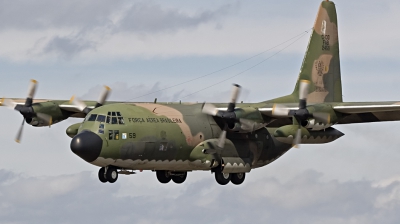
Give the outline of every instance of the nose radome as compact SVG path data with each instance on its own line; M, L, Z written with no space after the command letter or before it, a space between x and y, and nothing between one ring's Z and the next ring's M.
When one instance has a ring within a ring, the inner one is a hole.
M83 131L77 135L72 139L70 147L71 147L72 152L73 152L77 155L83 159L88 162L91 162L98 158L100 154L102 147L103 140L96 134L90 131Z

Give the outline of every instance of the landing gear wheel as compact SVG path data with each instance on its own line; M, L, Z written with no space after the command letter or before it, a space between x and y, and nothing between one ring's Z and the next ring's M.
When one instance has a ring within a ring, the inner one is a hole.
M117 169L112 167L108 167L107 172L106 170L106 175L105 175L108 182L112 183L116 182L116 181L118 178L118 174Z
M243 183L245 179L245 173L233 173L231 176L231 182L236 185L239 185Z
M107 181L106 177L105 176L105 167L104 167L100 168L100 169L98 173L99 180L103 183L106 183Z
M218 184L219 183L221 185L225 185L229 183L231 179L231 174L229 173L215 172L215 178Z
M187 172L183 172L181 173L180 173L176 175L172 176L173 183L174 182L178 184L181 184L182 183L186 180L187 174Z
M169 171L162 170L158 170L157 172L156 170L156 175L159 182L165 184L171 181L172 178L169 172Z

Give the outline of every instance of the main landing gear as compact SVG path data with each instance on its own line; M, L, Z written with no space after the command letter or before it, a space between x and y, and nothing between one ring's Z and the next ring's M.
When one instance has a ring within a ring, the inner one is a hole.
M116 182L118 178L118 172L116 168L108 166L109 167L103 167L99 170L98 174L99 180L103 183L109 182L112 183Z
M159 182L165 184L171 181L171 180L176 183L179 184L183 183L186 179L187 175L187 172L176 172L161 170L157 170L156 173L157 178Z
M219 183L221 185L225 185L231 182L236 185L239 185L243 183L245 179L245 173L229 173L215 172L215 178L218 184Z

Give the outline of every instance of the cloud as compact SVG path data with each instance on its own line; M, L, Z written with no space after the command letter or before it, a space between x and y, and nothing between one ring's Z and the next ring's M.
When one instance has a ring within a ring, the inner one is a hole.
M167 9L153 3L143 2L138 2L140 3L133 4L118 23L118 27L119 31L128 32L128 31L149 33L169 31L169 32L176 31L180 29L190 28L194 28L201 24L205 23L218 21L222 17L231 12L234 7L230 5L225 5L215 10L207 10L200 12L191 15L183 11L176 9Z
M18 1L0 1L0 32L9 34L3 38L7 39L11 36L25 34L24 37L20 37L19 42L29 41L29 49L24 48L26 54L37 57L56 56L62 59L69 60L85 52L96 52L96 47L101 46L108 42L111 38L128 34L134 35L141 40L147 35L152 35L165 32L172 34L185 29L194 29L202 24L219 23L222 18L238 8L228 4L212 10L205 10L191 13L175 8L168 8L158 3L146 1L135 1L131 3L124 1L92 1L80 2L75 0L66 2L55 2L47 0L41 0L34 2L24 2ZM16 51L15 47L10 49L12 53Z
M75 55L79 54L84 51L89 50L94 50L96 46L97 45L95 43L81 38L74 37L68 38L70 37L61 37L57 36L55 37L54 37L47 43L42 52L44 54L53 54L66 60L68 60L72 59Z
M215 91L211 93L208 91L203 91L196 93L194 93L204 87L201 86L194 90L190 88L184 88L186 86L170 88L172 86L163 85L159 82L155 82L151 87L143 84L129 85L124 82L117 82L109 85L111 89L111 92L107 101L132 102L153 102L156 97L158 102L179 102L180 100L183 102L194 102L199 99L203 102L227 102L232 91L227 88ZM89 89L81 98L87 100L97 99L103 88L100 84ZM250 91L246 89L241 91L240 100L248 98Z
M190 173L188 180L182 185L170 184L164 185L146 180L145 173L135 176L121 176L118 182L114 184L101 184L93 174L85 172L68 175L39 177L29 177L4 170L0 170L0 218L2 222L25 223L53 222L62 223L79 223L88 221L99 223L115 222L122 223L202 223L206 222L233 223L249 222L254 223L378 223L397 223L400 219L398 212L400 208L400 181L393 180L388 184L379 184L369 181L357 181L339 182L335 180L322 181L322 174L311 170L304 172L285 182L279 181L274 177L265 178L255 181L251 179L252 173L248 174L246 182L240 186L219 186L211 177L195 180L196 173ZM132 192L132 195L120 195L121 191ZM137 190L144 190L145 194L135 194ZM129 183L130 178L136 179Z
M76 0L56 2L50 0L28 1L28 2L19 0L13 1L0 0L0 7L0 30L16 29L35 30L39 29L39 30L55 28L84 28L82 27L91 28L104 25L106 23L110 22L110 17L115 10L118 10L121 6L122 1L118 0L110 2L111 1L99 1L91 0L83 2Z

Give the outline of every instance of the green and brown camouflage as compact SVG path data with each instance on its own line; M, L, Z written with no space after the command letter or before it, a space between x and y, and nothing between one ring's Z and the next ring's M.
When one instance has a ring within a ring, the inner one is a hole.
M338 28L336 9L334 3L329 1L323 1L320 6L313 28L309 43L303 62L298 79L298 81L292 94L271 101L278 103L285 103L298 102L299 84L300 80L309 80L311 83L309 91L308 103L338 102L342 102L342 90L339 51Z
M205 104L175 103L138 103L106 102L102 107L97 101L83 101L88 110L83 110L71 101L61 100L34 100L28 114L32 120L25 120L33 126L48 126L37 114L47 114L56 123L71 117L85 118L82 123L71 125L65 132L72 138L71 145L73 152L89 163L101 167L99 177L102 182L114 182L117 178L112 174L118 170L122 174L129 174L136 170L155 170L161 183L166 183L171 179L177 183L181 183L186 176L186 172L197 170L210 170L216 173L217 183L224 184L232 175L232 182L236 184L243 182L245 173L273 162L297 144L297 140L302 144L321 144L331 142L345 135L331 126L338 124L343 124L400 120L400 102L359 102L351 103L343 102L341 81L337 17L334 2L323 1L320 6L300 72L293 93L286 96L258 103L245 103L235 104L232 110L228 109L234 104L222 103L216 104L205 114ZM308 94L305 98L301 98L302 84L307 83ZM13 99L14 105L23 105L26 99ZM285 108L286 114L276 113L277 108Z

